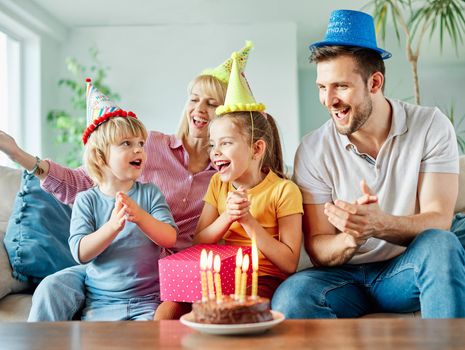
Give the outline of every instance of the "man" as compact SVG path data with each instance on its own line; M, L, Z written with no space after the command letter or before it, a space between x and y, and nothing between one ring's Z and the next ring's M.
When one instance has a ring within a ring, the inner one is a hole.
M329 111L331 119L320 128L304 137L295 157L295 179L303 194L305 245L315 267L297 273L285 281L276 292L272 302L272 308L281 311L289 318L329 318L356 317L375 312L411 312L420 310L424 318L465 317L465 253L455 235L448 231L458 191L458 154L453 127L447 118L438 109L413 105L384 97L385 69L383 59L391 57L389 53L377 47L372 17L362 12L345 10L332 12L325 40L311 45L311 60L317 64L317 83L320 101Z

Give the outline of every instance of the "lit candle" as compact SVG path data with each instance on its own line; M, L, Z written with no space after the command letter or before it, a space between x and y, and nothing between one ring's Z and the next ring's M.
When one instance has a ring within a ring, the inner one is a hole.
M215 294L214 287L212 270L213 260L213 252L210 250L208 254L207 263L207 276L209 295L209 299L211 300L215 299Z
M241 286L240 300L242 303L245 299L247 284L247 273L249 266L249 255L246 254L243 259L242 266Z
M235 278L235 286L234 299L238 301L240 293L241 285L241 274L242 258L243 260L242 254L242 250L240 247L237 252L236 259Z
M221 303L222 301L222 294L221 281L220 274L221 260L219 255L215 255L214 262L214 268L215 274L214 278L215 278L216 298L217 303Z
M202 249L201 253L200 262L200 268L201 286L202 302L206 302L208 300L207 289L207 283L206 270L205 272L207 265L207 253L205 249Z
M251 295L253 299L257 299L258 289L258 252L256 243L255 234L252 239L252 266L253 270L252 277L252 291Z

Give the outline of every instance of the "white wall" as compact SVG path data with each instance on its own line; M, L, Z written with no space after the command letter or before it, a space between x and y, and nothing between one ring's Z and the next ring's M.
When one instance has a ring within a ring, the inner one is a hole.
M64 55L75 57L81 62L88 65L89 61L88 48L93 45L99 49L101 60L111 68L106 81L113 90L121 95L120 107L134 111L138 115L148 128L168 133L175 133L187 95L187 83L204 69L215 67L229 57L231 53L243 47L246 40L252 40L255 48L250 54L246 69L246 75L256 100L265 104L268 112L275 117L280 128L284 150L286 163L291 164L299 141L296 27L294 23L261 23L257 24L214 25L173 25L134 27L90 27L73 29L63 49Z

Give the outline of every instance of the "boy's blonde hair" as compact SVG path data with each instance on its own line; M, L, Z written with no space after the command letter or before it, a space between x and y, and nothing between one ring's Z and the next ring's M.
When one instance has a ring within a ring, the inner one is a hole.
M109 146L115 144L120 140L130 137L142 136L146 140L148 135L146 128L140 120L132 117L115 117L109 119L95 129L95 130L90 136L86 144L83 159L83 163L89 175L97 185L101 185L104 180L104 170L107 165Z
M210 75L200 75L195 78L189 83L187 91L189 96L192 92L193 87L199 84L200 88L208 95L214 98L219 104L223 104L226 96L227 84L223 83L218 79ZM188 136L189 128L187 112L187 102L184 108L178 129L177 133L177 137L181 140Z

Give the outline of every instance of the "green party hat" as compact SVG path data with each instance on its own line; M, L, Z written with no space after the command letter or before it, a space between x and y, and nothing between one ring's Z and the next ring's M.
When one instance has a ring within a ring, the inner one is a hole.
M232 66L232 58L229 58L220 65L213 69L205 69L200 75L210 75L216 78L227 85L228 83L231 72ZM244 70L247 62L248 56L250 51L253 47L252 41L246 41L246 45L242 49L237 52L239 64L242 71Z

